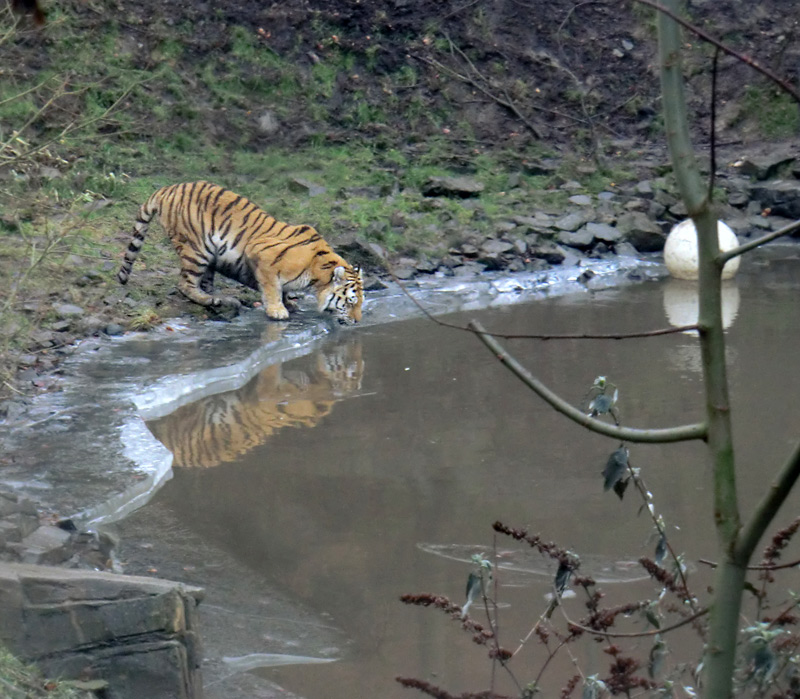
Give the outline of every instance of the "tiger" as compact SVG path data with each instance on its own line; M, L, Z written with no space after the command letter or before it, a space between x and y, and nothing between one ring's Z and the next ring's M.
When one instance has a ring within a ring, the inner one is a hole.
M279 363L268 366L241 388L209 396L180 407L172 413L146 423L149 430L173 455L173 466L181 468L211 468L236 462L287 427L304 428L314 427L333 410L335 404L356 394L361 388L365 368L360 341L352 341L321 350L312 355L284 364Z
M167 185L154 193L140 208L133 233L117 276L121 284L127 284L134 262L144 241L150 221L157 214L179 257L181 268L178 290L193 302L210 308L230 307L237 311L242 303L234 297L214 295L214 276L217 272L261 293L266 316L274 320L285 320L296 306L286 293L313 287L316 293L319 312L330 312L342 324L354 324L362 319L363 272L339 256L314 228L308 225L292 225L276 220L244 197L222 187L205 181Z

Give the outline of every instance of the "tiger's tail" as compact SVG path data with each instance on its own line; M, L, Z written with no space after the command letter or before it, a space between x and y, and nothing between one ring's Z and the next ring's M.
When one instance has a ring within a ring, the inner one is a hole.
M117 277L120 284L125 285L129 279L132 267L144 242L150 221L160 209L163 197L171 187L165 187L152 194L146 202L140 207L138 215L134 225L134 230L127 249L124 254L124 260L118 272Z

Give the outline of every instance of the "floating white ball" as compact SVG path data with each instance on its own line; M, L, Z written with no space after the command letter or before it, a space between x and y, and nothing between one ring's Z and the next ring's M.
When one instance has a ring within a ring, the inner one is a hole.
M670 274L678 279L693 280L698 280L698 251L696 230L692 219L686 219L674 227L667 237L664 249L664 260ZM733 231L723 221L718 221L718 237L720 250L725 252L738 246L739 242ZM727 262L722 271L722 279L731 279L738 270L741 258L737 256Z

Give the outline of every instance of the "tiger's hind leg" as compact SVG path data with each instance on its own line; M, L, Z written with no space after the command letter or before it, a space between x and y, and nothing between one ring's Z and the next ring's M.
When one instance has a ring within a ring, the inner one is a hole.
M213 296L215 287L214 286L215 269L210 265L209 265L200 280L199 286L202 291Z
M228 296L218 296L213 294L213 284L214 270L207 265L201 265L194 263L191 267L185 266L181 270L178 290L191 300L200 305L214 309L229 308L237 310L241 308L241 303L238 299Z

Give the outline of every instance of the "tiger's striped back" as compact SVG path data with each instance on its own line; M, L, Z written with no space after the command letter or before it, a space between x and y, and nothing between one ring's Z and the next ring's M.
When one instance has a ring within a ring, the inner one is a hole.
M333 313L343 323L354 323L360 321L363 298L362 273L339 256L313 227L306 225L292 225L276 220L244 197L211 183L200 181L167 186L155 192L140 208L118 277L121 284L127 283L134 262L143 244L150 223L157 214L179 257L181 266L179 290L190 299L206 307L241 306L236 298L214 295L214 276L216 272L254 289L260 289L265 310L270 319L283 320L289 317L285 296L287 291L300 290L310 287L316 292L319 310Z

